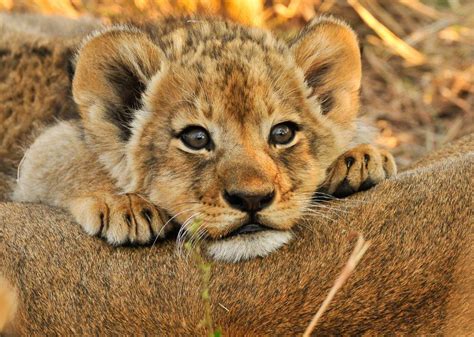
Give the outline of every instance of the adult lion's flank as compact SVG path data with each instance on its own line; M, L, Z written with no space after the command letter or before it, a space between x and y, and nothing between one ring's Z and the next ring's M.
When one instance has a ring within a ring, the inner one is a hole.
M361 135L356 130L361 72L360 54L356 35L346 24L333 18L317 18L312 21L289 43L280 40L267 31L216 19L175 19L144 27L118 26L99 31L85 39L77 54L73 84L73 96L81 115L80 121L60 123L46 130L27 151L15 195L16 200L40 201L68 209L87 233L103 237L112 244L135 243L145 244L165 235L174 226L181 226L181 233L190 234L187 227L195 218L201 221L198 236L211 241L209 254L217 259L233 261L266 255L291 240L291 230L309 207L316 190L342 197L367 188L396 172L392 156L367 144L358 144Z

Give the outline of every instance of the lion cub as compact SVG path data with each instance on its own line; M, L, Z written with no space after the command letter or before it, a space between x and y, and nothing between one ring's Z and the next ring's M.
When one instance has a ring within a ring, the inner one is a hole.
M346 24L336 19L324 17L314 19L288 44L266 31L216 19L169 19L154 27L117 26L100 31L86 38L78 52L73 83L73 96L82 116L80 121L60 123L44 131L27 151L20 169L14 199L19 201L42 202L68 209L88 234L101 236L114 245L129 243L145 244L165 235L173 224L181 226L182 235L212 241L210 252L215 259L234 261L265 255L291 240L291 228L307 213L317 190L340 197L365 189L395 173L396 167L392 155L366 144L358 144L356 125L361 77L361 59L356 35Z

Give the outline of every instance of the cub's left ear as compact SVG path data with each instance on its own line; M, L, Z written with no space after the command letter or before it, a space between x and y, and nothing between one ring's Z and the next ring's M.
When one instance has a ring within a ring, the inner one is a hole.
M342 21L329 17L320 17L310 22L290 45L297 64L304 72L305 80L311 91L310 96L315 96L321 103L321 112L337 122L343 124L352 122L356 116L359 108L359 91L361 80L361 60L360 51L356 35L352 29Z
M128 141L131 135L131 124L135 117L136 110L140 109L142 104L142 97L152 77L161 70L165 58L160 48L144 33L135 28L123 27L114 27L89 38L80 50L76 62L76 67L73 82L73 96L80 109L81 115L86 131L100 142L107 138L110 145L114 142L118 144Z

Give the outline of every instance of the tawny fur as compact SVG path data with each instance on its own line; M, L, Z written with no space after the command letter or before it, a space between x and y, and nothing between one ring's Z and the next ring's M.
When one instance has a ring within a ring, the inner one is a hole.
M354 242L347 239L354 230L361 232L372 244L355 272L337 295L315 331L316 335L431 335L468 336L474 328L473 219L474 139L471 135L422 160L410 169L364 193L359 194L339 204L341 210L322 214L336 216L337 221L329 221L323 216L312 216L305 225L298 226L296 240L286 247L264 258L236 264L213 263L210 287L213 321L227 336L300 335L320 305L352 249ZM2 203L0 210L0 270L20 291L20 307L15 325L18 336L53 335L201 335L205 332L197 327L204 315L200 292L201 278L199 269L192 260L176 256L174 241L147 248L114 248L97 239L85 236L67 214L46 206L10 203Z
M59 123L42 133L25 153L13 199L17 201L41 202L67 209L88 234L104 237L110 244L147 243L169 231L177 223L190 236L189 226L193 219L203 220L196 236L219 240L251 220L271 229L272 233L258 234L251 240L245 240L241 255L234 247L241 238L216 242L214 254L227 250L235 252L233 260L266 255L289 241L290 231L297 221L308 213L313 194L319 187L336 196L341 189L345 195L367 188L397 172L392 156L369 145L359 145L351 149L357 142L356 118L359 107L359 91L361 79L361 63L357 37L345 23L329 17L314 19L289 43L274 37L270 32L216 19L168 19L153 25L108 27L91 34L80 45L76 56L72 93L80 113L80 121ZM270 204L252 215L232 206L226 197L229 193L243 195L274 195ZM212 139L212 149L192 150L181 141L179 135L192 124L205 128ZM297 125L295 138L286 145L274 145L268 141L273 127L286 121ZM337 169L328 175L333 162Z

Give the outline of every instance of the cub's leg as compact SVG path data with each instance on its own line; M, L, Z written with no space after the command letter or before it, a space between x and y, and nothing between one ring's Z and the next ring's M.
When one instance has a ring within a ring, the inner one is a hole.
M329 169L327 178L320 191L327 193L336 197L345 197L357 192L366 190L383 180L396 174L397 170L393 156L388 152L368 144L362 144L346 152L335 160Z
M19 178L13 197L16 201L39 202L67 209L88 234L101 236L110 243L116 245L127 243L145 244L158 236L164 236L163 228L164 218L158 209L140 195L131 193L123 194L118 191L114 185L112 180L97 161L94 155L87 147L84 141L79 123L69 122L63 122L48 129L36 139L32 146L28 149L19 169Z

